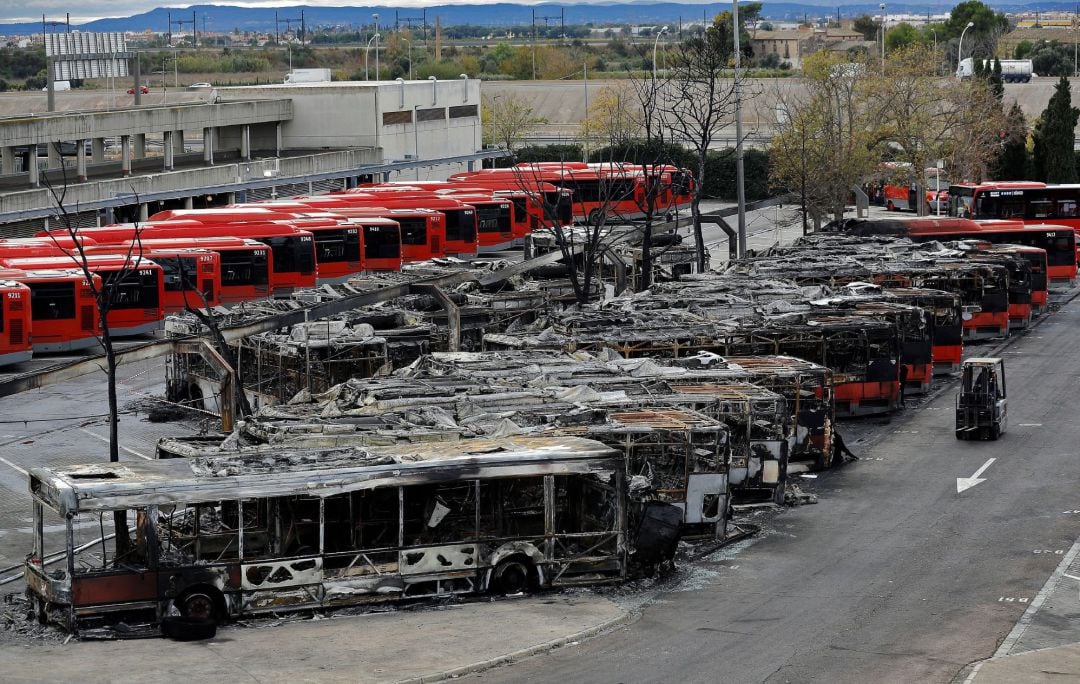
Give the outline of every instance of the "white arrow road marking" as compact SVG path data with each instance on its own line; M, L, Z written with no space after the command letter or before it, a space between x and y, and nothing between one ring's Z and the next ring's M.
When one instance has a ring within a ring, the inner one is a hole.
M975 486L980 483L986 480L980 477L983 473L997 458L989 458L970 478L957 478L956 483L957 493L961 493L966 490Z

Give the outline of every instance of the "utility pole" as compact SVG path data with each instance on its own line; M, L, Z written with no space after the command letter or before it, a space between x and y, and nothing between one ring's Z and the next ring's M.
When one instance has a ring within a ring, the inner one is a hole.
M587 61L583 65L584 94L585 116L585 125L583 147L583 162L587 163L589 158L589 139L590 135L589 114L588 83Z
M197 49L198 45L197 36L197 12L193 10L192 29L192 42L193 48Z
M738 0L732 0L733 4L732 14L734 37L734 53L735 77L734 81L736 133L736 168L738 223L738 254L740 258L745 257L747 245L745 206L745 188L741 96L741 69L740 24L738 10Z

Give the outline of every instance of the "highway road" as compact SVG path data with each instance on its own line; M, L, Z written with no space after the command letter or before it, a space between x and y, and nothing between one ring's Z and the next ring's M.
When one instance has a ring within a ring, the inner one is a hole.
M791 509L776 516L755 542L736 555L718 554L702 566L713 573L692 589L660 594L633 624L612 633L473 677L496 682L949 682L969 662L992 656L1080 534L1080 494L1076 486L1080 452L1076 404L1080 370L1075 339L1080 327L1080 302L1072 303L1006 348L1010 430L999 442L958 442L953 433L953 388L892 420L875 443L855 447L862 460L814 480L821 504ZM992 458L981 483L959 494L956 479L970 477ZM1068 620L1054 626L1065 631Z

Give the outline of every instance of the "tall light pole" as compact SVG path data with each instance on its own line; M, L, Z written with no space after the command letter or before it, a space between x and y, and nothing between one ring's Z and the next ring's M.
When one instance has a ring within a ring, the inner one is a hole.
M365 81L369 80L368 63L368 57L370 49L372 42L376 40L380 36L377 32L368 40L365 50Z
M882 13L881 26L881 63L882 73L884 73L885 65L885 43L886 21L886 4L881 2L879 6Z
M490 111L492 144L497 146L496 143L497 132L496 125L496 103L500 96L496 94L491 97L491 109ZM494 168L495 161L492 158L492 167Z
M413 105L414 143L414 161L418 163L415 165L416 180L419 180L419 168L418 137L418 110L422 105Z
M378 13L373 13L373 17L375 30L375 35L376 71L376 80L380 80L379 42L379 34L378 30L379 28L378 23L379 17Z
M742 116L741 105L740 70L741 66L740 25L738 10L738 0L733 0L733 10L732 14L734 37L733 43L734 51L734 81L736 136L736 170L737 192L738 226L738 254L740 258L745 256L747 247L746 221L745 210L745 184L743 150Z
M669 26L663 26L657 33L654 41L652 65L653 77L653 84L655 88L656 78L657 80L657 52L658 42L661 36L668 31Z
M933 35L933 49L935 60L939 61L938 65L935 68L935 75L940 75L940 61L936 51L937 51L937 42L936 31L933 27L929 27Z
M411 52L411 41L406 39L402 39L407 45L408 54L409 74L409 81L413 80L413 66Z
M962 56L962 46L964 35L966 31L974 26L974 22L968 22L961 34L958 45L958 54L957 77L960 78L961 74L960 63Z

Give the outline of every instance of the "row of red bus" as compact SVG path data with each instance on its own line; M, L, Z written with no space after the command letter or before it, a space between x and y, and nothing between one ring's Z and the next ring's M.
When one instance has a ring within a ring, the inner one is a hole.
M650 187L641 168L623 165L537 164L460 174L447 181L374 184L326 195L208 209L163 211L140 223L79 229L78 236L88 269L114 292L107 323L116 337L147 334L159 328L168 312L249 301L348 278L361 272L398 271L403 263L448 256L470 257L483 250L508 247L539 227L583 221L627 220L641 215L649 198L657 215L681 209L689 202L691 176L673 167L655 167L649 174L657 184L653 198L646 197ZM43 232L33 239L0 241L0 275L4 280L4 305L0 315L0 365L20 362L35 352L66 352L95 345L101 330L91 283L85 279L82 256L69 235Z

